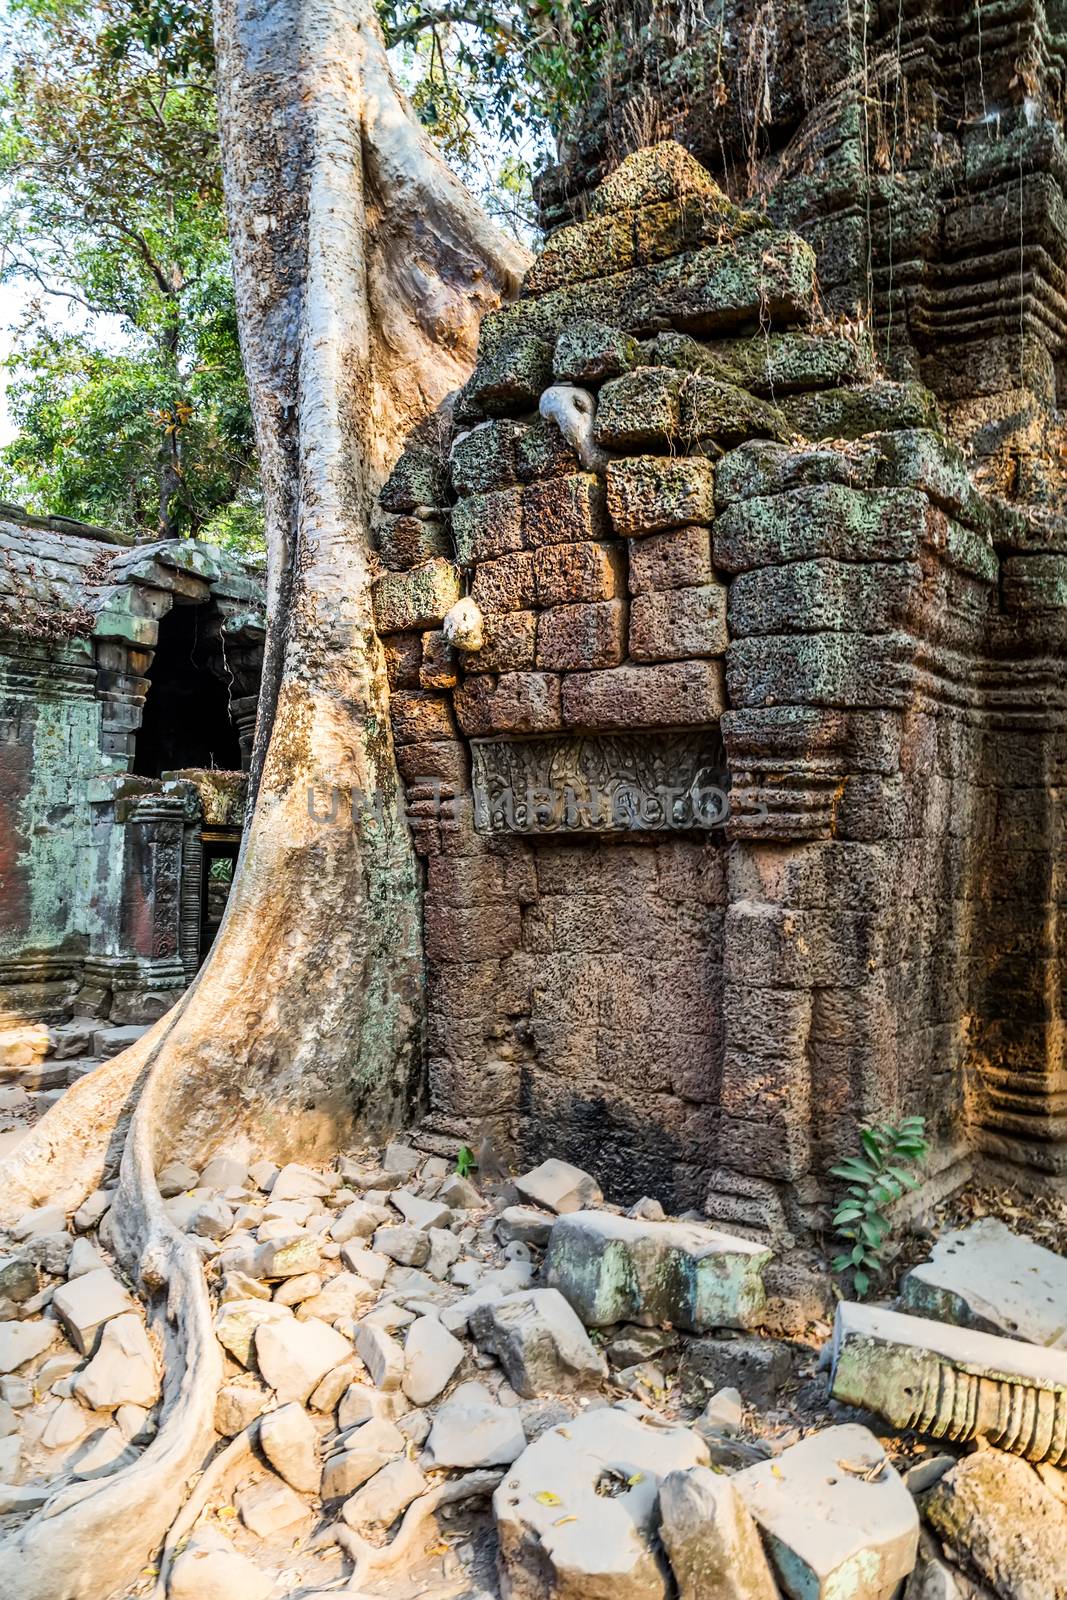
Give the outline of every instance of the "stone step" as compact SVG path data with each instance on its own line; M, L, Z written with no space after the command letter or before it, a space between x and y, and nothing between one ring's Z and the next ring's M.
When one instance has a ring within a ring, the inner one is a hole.
M115 1056L136 1042L147 1032L150 1025L129 1024L124 1026L100 1028L92 1035L92 1051L95 1056L107 1059Z

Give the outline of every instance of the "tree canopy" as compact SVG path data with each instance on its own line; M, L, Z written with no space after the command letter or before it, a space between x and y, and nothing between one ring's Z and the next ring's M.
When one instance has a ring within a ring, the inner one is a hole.
M181 0L9 0L17 36L0 89L0 281L21 278L31 290L9 366L9 404L19 432L0 454L0 493L32 508L102 522L142 537L199 536L256 547L262 525L252 420L241 365L219 161L210 7ZM570 108L583 98L604 39L602 6L577 0L376 0L377 15L417 117L496 222L527 242L535 232L531 177Z

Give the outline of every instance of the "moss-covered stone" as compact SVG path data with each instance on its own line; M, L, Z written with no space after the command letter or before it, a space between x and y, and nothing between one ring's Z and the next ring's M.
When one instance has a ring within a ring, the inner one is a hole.
M836 336L791 331L756 335L744 339L716 342L703 348L708 359L718 364L729 380L762 395L777 398L791 393L858 382L871 371L871 352L867 345Z
M810 246L794 234L760 233L728 245L711 245L665 262L524 299L484 319L479 348L488 355L501 344L522 335L554 341L566 325L577 319L595 318L634 334L649 334L668 325L693 333L718 333L747 324L786 327L809 320L815 303L814 254Z
M645 456L610 464L607 470L608 511L616 532L628 538L684 525L711 521L714 510L714 474L710 463L702 459Z
M424 445L414 443L407 446L396 463L379 496L379 503L384 510L396 513L411 513L420 508L446 508L449 502L447 464L442 457Z
M580 465L577 454L563 437L555 419L539 417L523 427L516 441L516 460L519 477L522 482L568 474L576 471Z
M717 518L713 526L714 562L719 570L734 573L754 568L823 557L853 561L914 560L926 535L929 504L924 495L913 490L860 491L833 483L793 489L774 496L753 498L731 506Z
M409 572L388 574L374 583L373 596L376 628L380 634L392 633L437 626L460 597L459 573L451 562L439 558Z
M691 374L686 381L682 393L681 416L681 436L690 448L710 442L720 445L733 445L744 439L761 436L782 441L788 437L788 424L778 408L737 386L706 375Z
M441 518L420 518L413 515L392 515L380 513L374 525L379 553L385 566L394 570L404 570L421 564L437 556L450 555L450 540L446 524Z
M648 449L667 445L679 436L682 410L681 397L685 374L668 367L639 367L606 383L600 392L597 405L595 435L597 442L606 448L619 451Z
M608 216L620 210L630 210L653 202L674 201L691 194L720 199L726 207L731 205L707 170L676 141L664 141L652 146L643 148L626 157L613 172L597 189L591 198L590 213L594 216Z
M471 495L457 502L453 512L453 537L458 560L464 566L517 551L522 548L522 488L513 487L482 494Z
M857 562L821 559L755 569L737 575L729 589L729 623L732 638L752 635L820 631L884 631L903 624L913 603L921 596L923 576L918 562Z
M536 408L541 393L551 383L552 365L552 346L534 332L515 329L513 336L506 337L483 352L481 348L477 365L464 391L468 405L478 408L487 416L518 414Z
M632 221L627 213L594 218L587 222L564 227L552 236L527 273L523 285L523 295L535 295L569 284L579 283L628 268L637 262Z
M782 409L794 429L805 437L813 439L855 439L867 434L886 429L938 428L940 424L936 398L920 384L880 382L852 389L842 388L788 397L782 401Z
M579 384L595 384L619 375L639 363L641 354L637 341L629 334L596 318L581 318L564 325L557 340L553 358L553 375L557 381Z
M456 440L451 453L452 484L455 491L461 497L487 492L512 485L519 481L517 461L517 447L524 425L511 419L500 419L479 424Z

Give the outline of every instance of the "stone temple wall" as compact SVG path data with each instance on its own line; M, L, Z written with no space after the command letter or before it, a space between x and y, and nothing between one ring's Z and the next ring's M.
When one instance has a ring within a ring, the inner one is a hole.
M24 1021L61 1022L74 1014L107 1017L115 1024L154 1021L182 992L199 967L199 903L193 903L203 824L210 816L201 789L182 772L173 783L140 774L135 759L161 631L174 608L192 609L210 647L238 746L251 753L265 626L262 582L227 554L190 540L128 547L105 532L61 518L42 519L3 505L0 509L0 1031Z
M782 1240L807 1238L825 1213L827 1167L854 1149L859 1119L925 1112L936 1143L926 1193L959 1183L977 1154L1038 1185L1067 1173L1062 973L1065 566L1018 511L978 491L928 389L881 376L867 343L820 312L811 247L732 203L676 144L629 158L594 194L588 221L553 235L514 305L486 319L476 370L451 411L408 445L381 497L376 614L390 664L393 730L426 877L429 1131L467 1139L483 1124L530 1161L555 1153L590 1167L620 1202L646 1194ZM447 642L441 622L466 591L482 613L484 637Z

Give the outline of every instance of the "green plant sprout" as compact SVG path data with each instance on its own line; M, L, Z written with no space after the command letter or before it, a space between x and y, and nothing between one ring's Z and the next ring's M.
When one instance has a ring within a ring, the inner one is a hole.
M921 1180L912 1169L923 1162L931 1147L925 1136L925 1118L919 1115L904 1118L899 1124L876 1124L863 1128L860 1135L864 1156L851 1157L830 1169L831 1174L848 1182L847 1194L834 1211L833 1226L839 1238L850 1242L848 1250L833 1260L833 1270L838 1273L852 1269L856 1294L865 1297L873 1276L883 1270L886 1244L893 1227L886 1211L908 1191L917 1189Z
M456 1159L456 1173L462 1178L467 1178L477 1165L473 1152L468 1146L464 1145L459 1148Z

